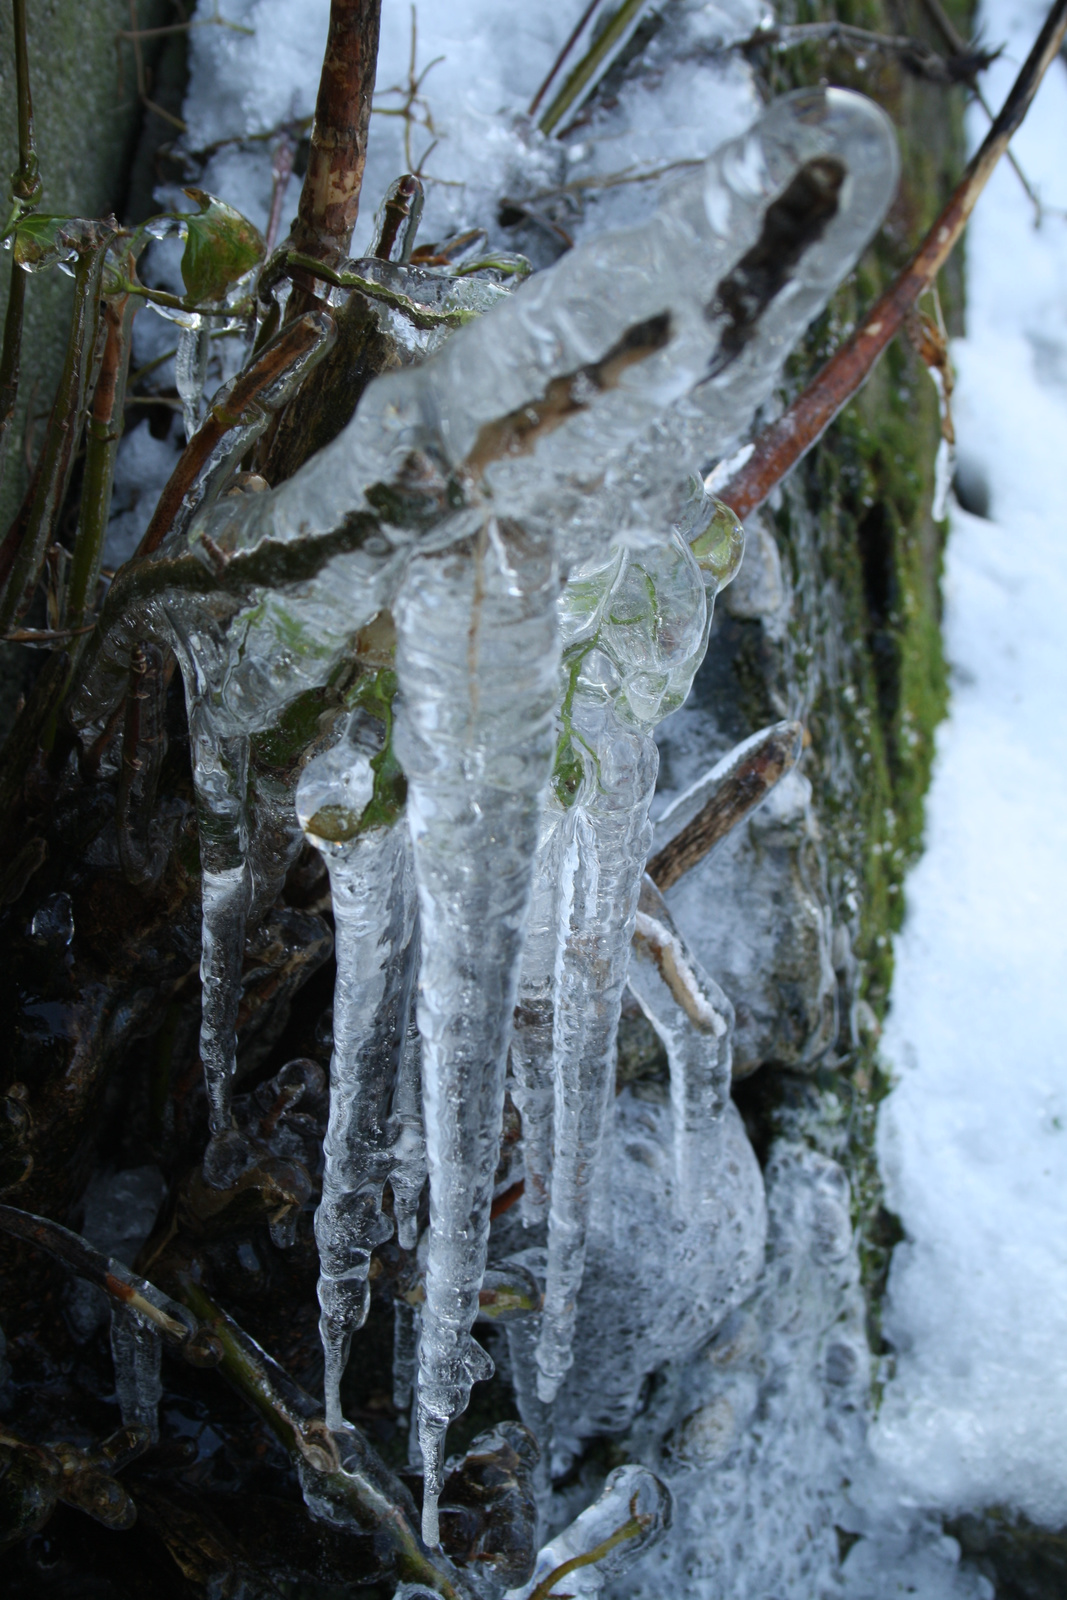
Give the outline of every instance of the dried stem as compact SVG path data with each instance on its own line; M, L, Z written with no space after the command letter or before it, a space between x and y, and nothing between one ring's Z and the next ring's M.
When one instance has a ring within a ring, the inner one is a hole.
M292 236L293 248L322 262L345 258L358 213L377 60L381 0L332 0L328 38L319 87L307 168Z
M111 234L103 230L104 236L80 254L75 271L74 307L65 360L42 451L26 503L0 551L0 567L6 580L0 599L0 634L7 633L31 601L65 496L74 452L81 435L93 358L102 270Z
M323 339L322 313L310 314L291 324L261 351L251 367L239 376L229 394L211 407L204 421L187 445L164 489L137 551L137 556L145 556L155 551L171 529L186 496L194 487L202 471L226 435L246 420L255 407L261 404L266 391L280 380L286 372L306 358Z
M786 721L775 725L746 745L740 756L722 770L718 783L700 810L648 863L646 870L661 892L666 891L710 852L767 797L770 791L796 764L802 749L803 729L800 723Z
M860 325L777 422L762 432L748 461L718 493L742 520L755 510L820 437L846 403L860 390L881 354L922 295L930 287L960 237L981 192L1027 112L1045 72L1060 51L1067 28L1067 0L1056 0L1027 60L982 146L973 158L950 199L905 268Z
M595 38L586 53L572 70L540 119L539 127L546 135L551 134L563 118L582 97L607 59L625 37L647 3L647 0L624 0L618 10L604 28Z
M12 255L9 294L5 318L3 345L0 355L0 479L2 479L4 448L8 430L14 414L20 376L21 342L27 276Z

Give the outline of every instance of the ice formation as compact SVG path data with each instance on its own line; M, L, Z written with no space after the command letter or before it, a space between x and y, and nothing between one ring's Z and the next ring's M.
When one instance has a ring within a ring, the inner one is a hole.
M609 1118L614 1039L650 834L646 816L657 769L651 727L684 698L708 637L710 595L737 568L739 532L685 476L735 448L794 342L856 259L890 202L898 168L890 124L872 104L844 90L815 90L778 100L749 131L668 188L650 220L585 242L507 297L472 284L466 294L428 273L384 262L354 264L436 316L444 305L479 313L420 364L376 379L344 432L279 489L210 503L112 590L113 625L80 713L88 734L102 726L122 692L134 644L155 639L175 649L185 681L200 821L203 876L203 1054L220 1182L224 1175L241 959L248 910L273 895L304 829L325 849L338 913L339 976L327 1174L318 1221L332 1419L346 1340L363 1311L367 1254L384 1227L381 1188L398 1160L409 1211L418 1169L404 998L412 936L409 871L418 892L417 1018L431 1214L418 1357L418 1427L425 1463L424 1537L435 1544L445 1431L490 1363L472 1333L485 1264L515 1000L540 1021L516 1051L516 1079L531 1122L529 1216L549 1205L546 1302L537 1357L540 1405L560 1388L591 1302L581 1284L595 1258L590 1229ZM705 1324L731 1305L760 1247L758 1179L736 1115L723 1106L726 1013L653 902L639 931L667 989L636 967L636 988L670 1049L677 1124L656 1134L680 1197L729 1209L732 1184L752 1215L722 1228L725 1257L692 1292ZM251 742L306 692L331 681L369 623L387 611L396 619L397 754L408 782L406 821L379 826L367 813L373 761L349 735L308 765L300 791L259 771ZM658 1338L636 1329L624 1388L656 1358ZM535 920L525 978L520 970L532 894ZM683 1228L678 1273L694 1245L692 1223Z
M334 915L337 967L333 1015L333 1053L330 1072L330 1119L326 1137L322 1198L315 1219L320 1258L321 1332L326 1361L326 1420L331 1428L343 1425L339 1390L353 1331L364 1323L369 1305L368 1274L372 1249L392 1235L392 1224L382 1213L383 1188L394 1172L392 1102L407 1038L414 951L415 899L408 835L402 824L359 827L375 788L370 754L358 744L359 716L354 713L337 744L307 763L298 786L296 804L301 826L328 862Z

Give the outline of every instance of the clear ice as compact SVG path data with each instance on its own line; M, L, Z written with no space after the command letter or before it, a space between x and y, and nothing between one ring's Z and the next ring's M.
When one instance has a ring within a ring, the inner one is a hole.
M671 1523L672 1499L668 1487L648 1469L634 1465L623 1465L610 1473L599 1496L564 1530L539 1551L533 1574L527 1585L508 1591L506 1600L526 1600L559 1569L563 1569L549 1594L574 1597L596 1595L659 1542Z
M425 1463L424 1538L435 1544L445 1431L491 1362L472 1334L486 1257L514 1007L520 1007L513 1064L517 1098L529 1120L527 1220L549 1213L546 1300L536 1357L541 1396L571 1407L571 1436L591 1425L618 1280L674 1287L634 1295L601 1409L624 1416L680 1315L683 1341L721 1316L750 1278L762 1235L759 1175L735 1110L725 1105L718 992L677 946L660 907L638 912L656 760L651 729L684 698L705 648L712 594L737 565L737 530L687 478L736 450L792 346L860 254L893 196L898 160L887 118L859 95L832 88L789 95L668 189L648 222L583 243L510 294L451 283L393 262L355 263L364 275L428 308L473 318L451 335L409 340L427 359L376 379L342 434L276 490L201 503L191 522L114 586L127 603L99 651L79 715L87 738L99 733L124 690L133 644L151 639L176 650L189 706L203 860L203 1058L214 1132L227 1130L245 922L275 892L300 838L291 786L265 784L251 743L303 694L327 684L376 615L396 617L399 697L396 751L409 783L406 824L324 843L339 903L339 996L344 1041L335 1052L327 1181L319 1221L327 1344L337 1376L347 1332L364 1307L363 1264L395 1142L409 1238L420 1158L411 1073L420 1068L431 1211L418 1359L418 1431ZM635 925L644 944L633 970L636 991L668 1046L675 1114L611 1101L615 1033ZM405 1048L401 998L408 931L406 827L418 900L417 1052ZM643 1237L633 1196L624 1215L644 1267L614 1253L606 1220L628 1174L652 1211ZM636 1178L657 1168L693 1209L663 1262L663 1202ZM398 1069L394 1129L387 1125L387 1071L368 1058L373 1038ZM703 1214L715 1237L688 1281ZM358 761L328 781L367 783Z
M402 825L362 827L362 820L374 790L373 753L357 742L361 718L354 713L339 742L307 763L298 785L295 804L304 833L324 856L329 873L334 916L337 969L334 1002L329 1115L321 1202L314 1218L321 1268L318 1288L325 1367L326 1421L331 1428L344 1426L339 1391L353 1332L363 1325L369 1308L369 1269L372 1249L392 1235L392 1225L382 1210L383 1188L393 1169L391 1110L400 1059L406 1043L411 981L415 902L408 834Z

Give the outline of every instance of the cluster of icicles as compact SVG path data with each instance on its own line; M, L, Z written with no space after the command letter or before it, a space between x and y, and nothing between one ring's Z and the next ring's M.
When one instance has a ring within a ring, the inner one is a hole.
M427 1543L435 1544L446 1430L492 1365L472 1334L486 1267L506 1089L521 1115L522 1208L508 1235L543 1295L542 1308L508 1325L516 1394L525 1421L540 1438L625 1426L648 1369L699 1344L752 1284L763 1256L762 1180L729 1097L731 1004L688 954L645 868L657 764L654 726L683 702L706 648L714 595L738 570L744 539L735 518L685 474L735 452L792 346L867 244L893 193L897 170L893 135L881 111L857 95L832 89L791 95L668 191L647 223L581 245L445 340L425 359L374 381L344 432L279 489L205 504L150 564L193 554L206 581L151 588L110 633L81 710L88 736L119 700L136 642L155 639L175 651L185 677L203 865L202 1048L213 1134L207 1170L223 1184L235 1159L230 1107L245 922L273 899L305 835L325 856L336 923L337 980L323 1195L317 1215L327 1423L343 1429L339 1388L351 1340L368 1312L370 1254L394 1229L423 1269L422 1304L398 1308L397 1381L414 1376ZM256 765L254 740L306 691L323 686L387 617L395 624L396 723L358 699L287 784ZM671 1069L671 1170L641 1179L640 1129L619 1133L613 1108L616 1034L626 983L665 1043ZM428 273L377 264L407 296L430 304L442 285ZM400 762L408 794L399 816L379 803L385 762ZM429 1228L417 1238L418 1200L428 1173Z

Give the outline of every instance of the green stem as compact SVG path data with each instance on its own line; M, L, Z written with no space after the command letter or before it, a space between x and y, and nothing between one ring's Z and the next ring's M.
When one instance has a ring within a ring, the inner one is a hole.
M647 1519L635 1515L599 1544L586 1553L568 1559L548 1574L531 1594L528 1600L551 1600L552 1592L561 1581L572 1572L586 1566L595 1564L620 1544L632 1538L639 1537L645 1530Z
M163 290L153 289L131 281L118 280L109 283L109 293L124 295L134 295L165 308L196 316L236 318L246 316L252 310L252 303L249 299L225 306L216 305L201 305Z
M623 4L594 40L589 49L568 75L560 89L540 119L539 126L543 133L550 134L582 94L609 55L620 41L645 5L648 0L623 0Z
M2 352L0 356L0 480L2 480L5 443L14 412L20 375L21 340L26 287L26 274L12 256L9 294L6 314Z
M66 494L74 452L81 434L93 358L101 277L110 237L80 256L75 270L75 291L71 327L64 364L23 525L15 533L18 547L0 599L0 635L8 632L32 599Z
M42 187L35 143L27 39L26 14L26 0L13 0L13 23L15 54L19 155L19 166L11 181L12 196L26 208L36 205L41 196Z
M356 289L367 296L403 313L419 328L459 327L474 319L477 313L466 309L436 312L420 306L406 294L386 288L373 280L348 270L336 270L310 256L297 252L289 252L286 258L286 267L299 269L336 287Z
M446 1600L467 1600L468 1590L459 1587L444 1557L435 1557L425 1551L392 1489L391 1475L356 1428L347 1429L344 1439L360 1456L356 1466L342 1467L336 1438L326 1428L315 1402L221 1309L188 1273L179 1273L176 1285L182 1302L217 1336L223 1351L221 1371L264 1420L305 1476L314 1474L316 1498L328 1499L349 1513L353 1532L370 1532L389 1549L397 1572L404 1580L425 1585Z

